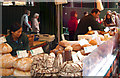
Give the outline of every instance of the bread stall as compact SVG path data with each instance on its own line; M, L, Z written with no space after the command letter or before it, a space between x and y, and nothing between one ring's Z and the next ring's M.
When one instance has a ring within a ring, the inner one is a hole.
M109 76L108 74L109 70L114 72L115 74L117 71L117 65L118 59L117 61L118 45L118 31L114 31L115 33L111 35L109 34L110 32L96 31L95 32L91 31L89 34L89 32L85 35L89 35L87 38L84 34L84 37L80 35L79 41L60 41L56 47L55 49L51 50L49 54L45 53L44 52L42 49L32 50L34 51L33 53L35 54L32 54L32 52L26 56L25 54L21 54L24 56L14 57L10 55L11 49L9 45L7 45L8 47L1 45L1 59L1 67L2 73L1 71L1 76L32 76L33 78L37 76L38 77L73 77L92 76ZM4 41L0 43L3 44L5 43L4 37L1 37L1 40ZM9 71L8 74L4 72ZM113 69L110 68L112 67ZM113 68L112 66L113 64Z

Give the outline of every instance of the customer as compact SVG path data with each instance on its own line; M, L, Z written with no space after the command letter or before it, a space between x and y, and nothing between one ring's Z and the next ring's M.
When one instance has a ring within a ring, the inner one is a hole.
M113 22L111 15L112 14L107 14L106 16L106 20L105 18L103 25L104 23L104 26L108 27L112 26L116 26L115 22Z
M10 36L9 34L6 38L8 44L12 47L13 51L11 53L12 56L16 56L17 55L16 51L19 50L28 50L29 51L30 50L29 45L29 43L28 38L24 32L22 32L22 26L20 24L16 23L12 25L10 29Z
M40 22L38 22L39 14L37 13L35 13L33 18L32 21L32 25L33 33L38 34L39 34L40 28L39 30L39 26Z
M69 35L69 39L70 41L74 41L75 39L75 34L78 24L77 16L77 12L76 11L72 11L70 14L71 17L69 21L68 22L68 27Z
M30 11L29 10L25 10L25 14L22 16L22 18L21 18L21 25L23 29L23 32L28 33L30 32L30 30L32 31L31 25L29 24L29 22L28 22L28 18L30 16ZM29 29L31 29L29 30Z
M85 16L83 17L78 25L76 32L76 36L77 35L81 34L82 35L87 33L88 32L88 28L90 25L92 29L95 30L102 30L106 27L102 26L101 25L101 24L96 21L96 18L98 18L100 14L100 11L98 9L94 9L90 12L92 13L87 16Z

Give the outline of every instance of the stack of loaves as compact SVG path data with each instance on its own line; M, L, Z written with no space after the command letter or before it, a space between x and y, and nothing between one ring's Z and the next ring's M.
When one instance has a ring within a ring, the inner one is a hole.
M12 56L11 56L10 52L12 51L12 47L9 44L6 43L4 43L4 41L6 41L5 38L2 37L0 38L0 76L9 76L9 75L13 75L14 69L13 69L13 64L15 62L16 58ZM3 42L2 42L3 41Z
M31 69L31 76L36 77L42 77L47 76L45 77L53 76L57 76L57 74L55 74L59 71L58 70L55 66L54 68L55 54L53 53L48 54L50 55L46 54L41 54L34 57L33 56L33 61Z

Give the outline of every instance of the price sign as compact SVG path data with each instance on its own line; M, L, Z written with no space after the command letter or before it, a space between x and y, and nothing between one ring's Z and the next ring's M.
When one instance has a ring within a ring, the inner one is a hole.
M82 46L86 44L90 44L89 43L87 40L83 39L82 38L79 42L80 45Z
M27 50L20 50L16 52L18 53L17 54L18 58L28 57L28 55Z
M96 46L92 46L84 47L85 53L87 53L91 52L95 49L97 48L97 44Z
M31 50L30 51L32 55L32 56L42 53L44 53L43 49L41 48L43 47L41 47Z

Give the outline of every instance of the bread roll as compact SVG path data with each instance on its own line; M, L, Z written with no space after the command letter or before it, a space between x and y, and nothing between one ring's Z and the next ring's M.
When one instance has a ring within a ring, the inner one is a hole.
M0 67L5 68L9 68L13 67L13 64L15 61L17 59L10 54L5 54L1 56L0 59Z
M14 62L13 67L19 70L24 71L30 71L31 66L32 62L32 59L30 58L21 58L19 59L18 59Z
M31 76L30 71L26 72L17 70L18 69L15 69L13 75L16 76Z
M13 71L15 70L11 69L0 68L0 76L8 76L13 75Z
M55 49L56 49L60 51L65 49L61 46L59 45L57 45Z
M97 45L97 41L94 39L95 40L91 40L90 39L89 44L93 45Z
M65 41L61 41L60 40L59 45L63 47L72 46L68 43L70 42Z
M74 51L78 51L82 49L80 48L82 48L80 44L74 44L70 47L72 47Z
M10 45L6 43L2 43L1 45L0 43L0 51L1 55L3 53L10 53L12 51L12 47Z

